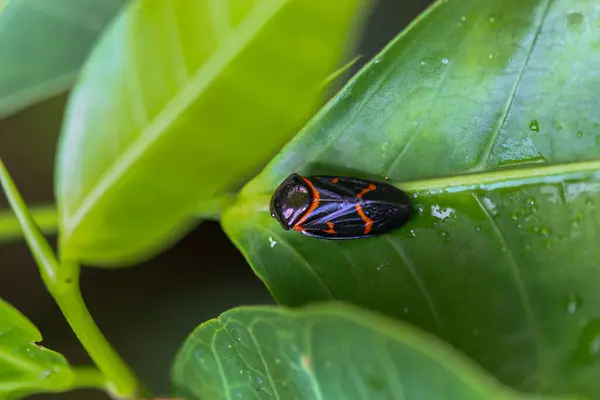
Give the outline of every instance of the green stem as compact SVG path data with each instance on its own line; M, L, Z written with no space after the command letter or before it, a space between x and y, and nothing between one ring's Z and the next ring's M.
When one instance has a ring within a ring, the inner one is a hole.
M74 263L59 263L52 249L28 211L27 207L2 161L0 159L0 181L10 205L18 220L25 239L40 271L41 276L48 290L55 299L61 310L77 337L106 378L106 387L115 397L125 399L135 399L138 394L138 382L133 373L106 340L92 318L82 298L79 286L80 267Z
M218 220L223 210L231 206L236 200L236 194L223 194L223 195L199 202L196 208L195 218L201 219ZM35 206L29 209L29 213L41 231L47 235L56 233L58 226L58 217L55 205L47 204ZM12 210L0 210L0 244L6 242L22 238L23 234L19 219L17 218Z
M48 288L75 334L94 362L104 374L106 382L104 386L118 398L133 399L137 397L139 384L135 375L108 342L94 321L87 308L81 294L78 277L81 268L76 264L72 263L62 263L61 282L53 282Z
M71 367L73 378L71 386L72 389L91 388L91 389L106 390L107 384L105 377L100 370L94 367Z
M54 205L40 205L31 209L30 213L36 224L45 234L52 234L56 233L58 225L58 220L56 208ZM21 238L23 235L19 221L12 210L0 210L0 243L9 241Z

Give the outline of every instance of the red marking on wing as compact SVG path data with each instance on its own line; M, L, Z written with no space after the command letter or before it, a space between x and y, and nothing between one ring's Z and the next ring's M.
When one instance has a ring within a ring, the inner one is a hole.
M303 231L302 225L313 211L318 208L320 201L320 195L318 191L310 181L304 177L301 177L307 184L310 188L312 192L313 197L312 202L309 208L298 221L294 224L293 229L300 232Z
M331 183L336 184L339 182L339 178L337 176L335 179L334 177L331 181Z
M376 186L373 184L368 184L370 185L355 196L360 199L368 192L376 190Z
M327 222L329 229L323 231L326 233L334 234L337 232L334 229L334 223L332 222Z
M370 232L372 228L373 220L368 217L364 212L361 205L356 203L355 207L358 214L365 224L364 234L366 235Z

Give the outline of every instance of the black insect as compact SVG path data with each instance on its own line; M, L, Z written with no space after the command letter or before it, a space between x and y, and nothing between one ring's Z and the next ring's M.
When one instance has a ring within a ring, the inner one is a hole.
M411 214L411 200L403 191L387 183L348 177L319 175L306 177L293 173L283 181L272 196L270 208L272 217L278 220L285 230L293 229L306 235L326 239L355 239L387 233L398 228L407 222Z

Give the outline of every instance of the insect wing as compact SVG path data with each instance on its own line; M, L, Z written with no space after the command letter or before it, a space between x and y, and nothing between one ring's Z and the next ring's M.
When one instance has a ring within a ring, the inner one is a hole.
M382 184L374 181L355 179L356 178L321 175L322 176L313 176L306 178L311 181L313 185L320 193L320 199L332 201L353 201L357 198L355 197L371 184Z
M350 239L386 233L397 228L407 222L410 215L410 200L406 194L393 186L385 183L344 177L326 176L313 176L309 178L314 188L319 192L320 200L318 208L305 218L299 230L306 235L315 237L333 239Z
M327 238L339 238L349 235L355 237L357 232L360 234L364 232L364 225L353 204L339 201L321 203L320 207L313 212L305 221L301 227L301 232L310 236L315 236Z
M384 202L372 201L367 201L360 203L347 203L336 204L335 208L326 205L316 211L305 222L302 227L302 233L309 236L334 239L344 239L357 238L386 233L403 225L408 219L410 215L408 209L398 205Z

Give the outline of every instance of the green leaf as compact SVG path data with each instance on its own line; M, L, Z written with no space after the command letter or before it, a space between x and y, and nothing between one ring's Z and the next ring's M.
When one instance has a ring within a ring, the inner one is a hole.
M22 398L27 395L43 392L58 392L72 389L76 378L74 372L69 366L64 357L60 354L42 347L36 343L42 340L40 332L28 319L4 300L0 299L0 399L11 399Z
M138 393L138 382L133 373L106 340L96 325L89 313L81 295L79 284L80 266L74 263L65 263L59 264L50 245L45 239L40 228L29 211L13 180L0 158L0 185L17 219L29 248L37 264L46 287L57 303L62 313L83 346L107 379L100 384L96 378L100 372L95 369L91 371L86 370L78 372L74 379L74 385L86 385L90 382L96 387L106 388L113 397L129 398Z
M28 0L0 0L0 78L0 119L25 107L68 89L74 81L84 60L100 33L125 2L125 0L54 0L50 1Z
M330 3L315 0L141 1L130 3L103 38L86 65L70 102L59 149L56 190L60 219L60 244L62 257L100 266L121 266L139 262L159 252L197 223L190 215L198 211L196 205L235 190L258 171L315 110L322 98L321 82L342 62L348 43L365 17L365 0Z
M177 395L190 399L235 399L239 398L274 399L405 399L513 399L529 397L520 395L500 386L471 362L442 342L408 325L345 305L335 304L315 305L298 310L274 307L244 307L231 310L199 326L185 342L175 360L172 377Z
M291 306L324 299L340 299L413 323L443 338L513 388L543 393L571 393L594 396L600 393L600 341L599 242L600 210L597 206L600 187L600 118L598 111L600 81L597 66L600 61L600 6L597 2L529 0L438 1L374 59L325 107L261 174L242 191L242 199L222 217L227 232L280 303ZM414 217L397 232L377 238L349 241L327 241L305 237L293 231L285 232L268 214L268 200L279 183L293 170L303 174L345 174L384 180L384 176L414 197Z

